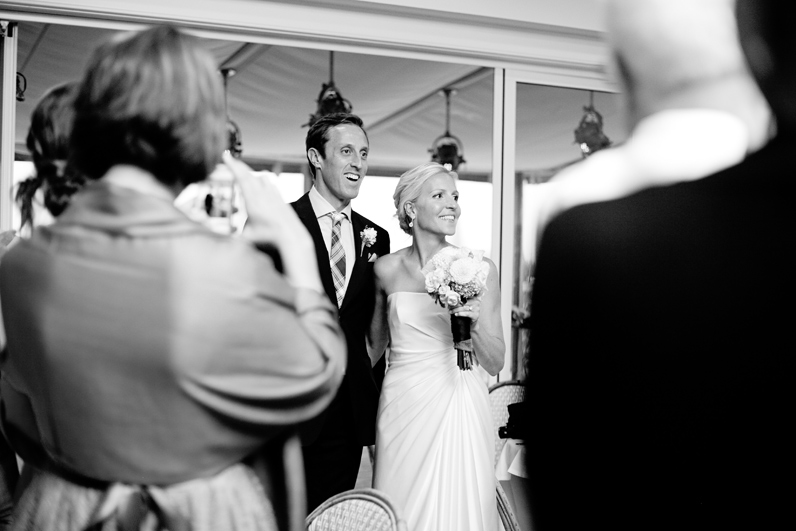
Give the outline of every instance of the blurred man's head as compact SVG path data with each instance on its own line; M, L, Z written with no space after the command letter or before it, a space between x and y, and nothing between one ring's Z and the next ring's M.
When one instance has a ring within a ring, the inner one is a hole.
M796 31L793 24L796 19L796 4L791 0L737 0L737 18L741 43L751 69L776 116L779 129L792 131L796 130L796 68L793 61L796 50Z
M739 42L733 11L734 0L606 0L606 20L609 36L626 99L632 126L647 115L668 108L717 108L738 114L747 124L753 137L766 135L768 130L768 114L765 103L748 72Z
M99 47L90 60L75 106L76 112L71 144L71 157L76 167L90 178L100 179L113 165L128 164L146 170L167 186L180 188L207 177L219 161L226 142L225 115L221 80L211 53L200 47L197 41L172 27L161 26L117 38Z

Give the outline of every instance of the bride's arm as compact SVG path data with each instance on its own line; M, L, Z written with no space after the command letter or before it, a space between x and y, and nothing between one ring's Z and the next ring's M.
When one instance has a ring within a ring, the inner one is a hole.
M375 303L374 310L367 338L367 348L371 361L372 367L376 364L384 353L389 343L389 330L387 322L387 306L386 295L382 279L385 273L387 257L382 257L375 262L374 267L375 295Z
M502 369L504 364L505 348L500 311L500 289L497 269L493 262L489 261L490 269L487 281L487 288L480 296L470 301L464 306L453 309L452 313L471 318L471 334L475 356L481 366L491 375L495 375Z

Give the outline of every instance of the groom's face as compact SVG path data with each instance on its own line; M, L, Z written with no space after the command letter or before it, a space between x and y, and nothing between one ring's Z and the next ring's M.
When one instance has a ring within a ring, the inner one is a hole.
M347 205L353 198L357 197L362 181L367 173L367 159L369 147L367 137L361 128L352 124L340 124L328 130L327 135L328 139L324 147L325 157L317 156L316 179L316 187L319 193L333 206L339 210Z

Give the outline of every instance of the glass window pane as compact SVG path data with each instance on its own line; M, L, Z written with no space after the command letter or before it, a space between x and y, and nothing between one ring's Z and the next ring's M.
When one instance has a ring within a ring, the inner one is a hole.
M540 236L536 221L539 204L544 200L549 187L548 183L559 171L584 159L584 154L575 139L575 133L586 113L585 107L591 106L602 116L604 133L614 146L621 143L627 138L624 114L619 94L519 83L517 89L516 172L515 196L517 200L515 246L514 313L517 318L513 320L512 347L517 360L518 377L523 378L525 371L524 362L528 339L527 320L524 324L521 319L529 314L537 243Z

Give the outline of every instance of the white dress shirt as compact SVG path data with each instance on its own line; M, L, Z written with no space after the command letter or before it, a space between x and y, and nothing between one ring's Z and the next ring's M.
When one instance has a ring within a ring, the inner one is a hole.
M309 199L317 218L328 254L331 255L331 242L333 226L333 219L329 214L337 211L318 191L314 185L309 192ZM346 276L343 290L344 294L347 290L357 255L356 254L352 223L351 219L352 213L352 209L350 203L340 211L346 215L341 223L341 241L346 257Z

